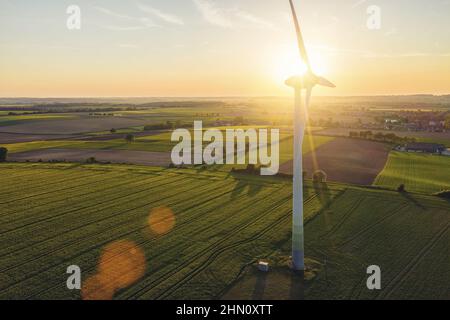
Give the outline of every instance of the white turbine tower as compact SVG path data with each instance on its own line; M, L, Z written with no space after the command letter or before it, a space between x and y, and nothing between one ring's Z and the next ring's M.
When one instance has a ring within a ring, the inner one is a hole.
M302 271L305 270L304 263L304 246L303 203L303 186L302 149L307 118L307 110L309 105L313 87L317 85L335 88L334 84L322 77L316 76L312 70L304 43L294 5L292 0L289 0L294 20L298 41L300 56L307 69L306 74L299 76L293 76L286 81L286 85L293 87L295 92L294 129L294 162L293 171L294 176L293 181L293 218L292 241L292 261L294 270ZM306 96L304 106L302 103L302 90L306 90Z

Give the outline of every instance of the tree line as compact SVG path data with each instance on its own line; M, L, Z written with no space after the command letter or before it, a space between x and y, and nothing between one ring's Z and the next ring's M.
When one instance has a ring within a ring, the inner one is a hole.
M380 132L373 133L372 131L350 131L349 133L349 137L352 138L356 138L375 141L392 143L397 144L410 143L417 142L417 139L413 137L400 137L393 133L388 133L384 134Z

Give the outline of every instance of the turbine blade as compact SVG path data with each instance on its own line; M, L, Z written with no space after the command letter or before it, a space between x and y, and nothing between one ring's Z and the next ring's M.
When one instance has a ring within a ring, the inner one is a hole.
M326 79L322 77L317 77L317 84L323 86L334 88L336 87L333 83Z
M311 67L306 49L301 31L299 22L293 2L293 0L289 0L294 20L297 35L299 48L301 57L303 61L306 65L308 69L309 72L312 72Z

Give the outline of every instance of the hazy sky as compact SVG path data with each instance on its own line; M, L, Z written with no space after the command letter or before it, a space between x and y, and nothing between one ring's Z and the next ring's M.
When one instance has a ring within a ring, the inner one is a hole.
M207 96L284 95L291 93L283 84L283 79L296 72L297 54L295 34L287 0L7 0L0 0L0 97L123 96ZM337 89L318 89L316 94L335 95L450 93L450 0L295 0L305 39L315 71L336 83ZM68 30L66 9L70 5L78 5L81 9L81 30ZM369 16L366 11L371 4L381 7L381 30L369 30L366 23Z

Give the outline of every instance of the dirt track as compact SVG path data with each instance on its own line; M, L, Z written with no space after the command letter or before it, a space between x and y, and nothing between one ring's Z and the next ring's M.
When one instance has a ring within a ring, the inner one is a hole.
M120 117L102 117L97 118L68 119L62 120L49 120L35 121L27 123L3 126L0 131L7 133L17 133L41 135L45 135L62 134L66 135L86 133L92 132L107 131L113 128L117 129L145 125L149 121Z
M61 161L67 161L82 162L91 157L95 157L97 161L105 162L133 164L155 166L167 166L171 163L170 153L154 152L119 150L112 150L70 149L45 149L13 154L9 155L7 160L23 162L28 160L33 162L41 160L46 161L56 160Z
M341 182L362 185L371 185L378 174L383 169L388 157L389 147L381 143L355 139L339 138L317 148L315 152L317 167L314 164L314 154L310 153L305 156L303 163L304 169L308 174L308 178L311 178L312 174L317 168L326 172L329 181ZM290 174L292 174L293 163L290 161L281 166L280 172Z

